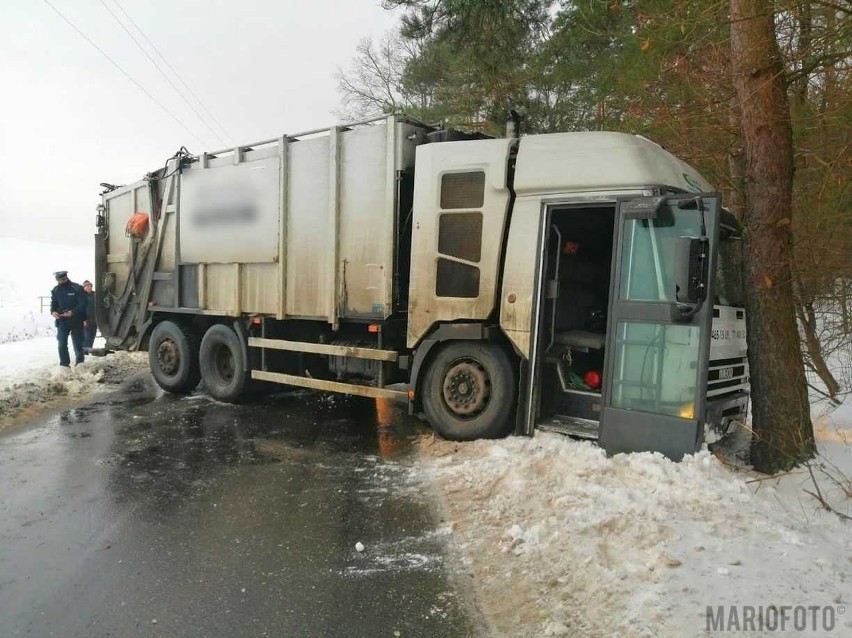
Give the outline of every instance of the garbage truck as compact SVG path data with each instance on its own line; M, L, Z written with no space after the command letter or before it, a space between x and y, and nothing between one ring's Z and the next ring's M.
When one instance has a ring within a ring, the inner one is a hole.
M574 132L493 137L430 126L401 114L294 134L193 156L184 148L135 184L105 187L98 210L96 242L97 316L108 350L147 350L153 379L167 392L189 393L200 384L217 401L238 402L257 381L404 402L446 439L467 440L554 430L594 439L610 454L653 450L676 460L701 448L707 425L722 430L743 417L750 392L743 307L735 277L723 277L729 256L736 254L741 227L698 171L645 137L613 132Z

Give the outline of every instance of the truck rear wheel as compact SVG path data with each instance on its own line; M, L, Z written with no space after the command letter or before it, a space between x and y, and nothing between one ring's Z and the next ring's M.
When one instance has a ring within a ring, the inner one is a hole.
M199 360L199 347L197 334L189 328L170 321L163 321L155 326L151 334L148 348L150 369L154 378L160 387L167 391L175 393L189 393L197 386L200 379Z
M472 440L482 438L501 438L512 430L516 388L515 373L507 352L495 344L482 342L453 341L442 347L428 366L423 382L421 395L424 410L431 426L445 438L453 440Z
M209 394L220 401L229 402L235 402L241 399L248 384L248 377L245 371L245 364L239 338L235 331L225 325L217 324L209 328L202 339L200 351L200 364L201 376Z

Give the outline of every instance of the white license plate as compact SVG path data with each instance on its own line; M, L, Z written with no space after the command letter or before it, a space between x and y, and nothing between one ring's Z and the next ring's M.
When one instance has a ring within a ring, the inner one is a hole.
M734 367L727 367L719 369L719 379L721 380L732 379L734 376Z

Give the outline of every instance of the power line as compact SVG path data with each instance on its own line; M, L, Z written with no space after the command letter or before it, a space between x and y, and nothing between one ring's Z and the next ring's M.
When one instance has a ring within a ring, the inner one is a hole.
M208 130L218 139L221 144L225 145L225 141L221 137L209 124L206 120L190 102L185 95L166 74L156 61L141 44L133 34L119 19L113 11L104 0L100 0L101 3L123 30L127 33L137 46L155 67L159 72L186 103Z
M224 133L226 137L231 137L225 128L206 107L202 101L183 79L176 69L173 67L140 27L127 12L117 0L112 1L142 36L147 43L171 71L179 81L199 104L201 108L218 128Z
M43 1L52 9L68 24L110 62L129 80L185 130L201 144L205 143L190 129L149 92L126 71L106 53L90 38L63 14L48 0Z

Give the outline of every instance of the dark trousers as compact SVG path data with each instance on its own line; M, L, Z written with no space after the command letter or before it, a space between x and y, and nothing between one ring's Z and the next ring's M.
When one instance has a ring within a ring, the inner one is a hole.
M84 326L83 331L84 336L83 339L83 348L92 348L95 337L96 337L97 327L93 322L90 321Z
M78 322L72 322L60 320L57 327L58 350L59 354L60 364L64 366L69 366L70 362L68 346L68 338L70 334L75 354L75 359L76 363L81 363L84 361L83 342L83 330L82 323Z

